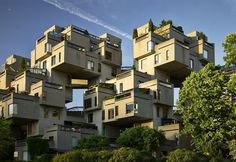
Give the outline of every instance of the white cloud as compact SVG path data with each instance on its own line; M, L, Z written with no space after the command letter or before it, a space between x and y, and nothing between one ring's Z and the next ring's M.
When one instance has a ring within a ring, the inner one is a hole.
M123 36L123 37L128 39L131 40L131 35L113 26L106 23L93 15L89 14L91 13L86 12L79 8L79 6L74 3L66 1L60 0L43 0L43 1L48 3L60 9L70 13L79 17L85 20L95 24L103 27L109 30L114 32L119 35ZM89 0L91 1L93 0Z

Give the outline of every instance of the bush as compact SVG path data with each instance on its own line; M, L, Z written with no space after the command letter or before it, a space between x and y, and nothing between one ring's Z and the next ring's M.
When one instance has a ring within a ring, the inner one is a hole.
M44 154L47 154L49 150L49 146L48 141L47 139L43 139L39 137L31 137L27 138L27 140L28 150L32 160L36 159L36 157Z
M114 151L113 155L110 159L109 162L141 162L142 160L140 151L137 150L132 148L127 148L123 147L119 149Z
M120 136L117 140L117 142L120 146L125 147L129 147L134 148L141 151L151 152L155 151L165 142L165 138L164 134L156 129L154 129L146 127L135 127L127 129L120 135Z
M90 136L90 137L79 140L78 141L78 147L76 148L83 149L101 149L105 148L109 146L109 140L105 137L98 135L94 135Z
M68 152L64 154L60 155L57 155L53 158L53 162L108 162L109 160L112 155L112 153L108 151L103 150L101 151L82 150L76 150L74 151Z
M51 162L53 158L55 155L53 154L44 154L38 157L36 157L38 158L32 161L33 162Z
M170 152L170 153L167 158L167 161L165 162L193 162L197 161L196 156L197 155L193 152L189 150L183 149L177 149L177 150Z

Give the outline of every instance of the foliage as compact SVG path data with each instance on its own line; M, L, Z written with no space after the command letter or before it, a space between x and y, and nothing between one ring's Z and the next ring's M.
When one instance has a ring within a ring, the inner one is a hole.
M162 20L160 26L161 27L162 27L169 24L172 25L173 24L172 20Z
M148 29L149 33L151 31L152 33L155 29L155 28L151 19L150 19L148 23Z
M202 40L207 41L207 37L206 36L203 32L199 32L198 34L198 38L199 40L204 39Z
M13 158L14 146L14 138L11 131L11 122L4 119L1 119L0 117L0 161L2 160L6 160L10 159L9 160Z
M133 36L132 34L133 39L137 38L138 36L138 32L136 28L134 29L133 30Z
M88 138L84 138L80 140L78 140L78 148L81 149L100 149L105 148L109 146L109 140L105 137L98 135L94 135L90 136Z
M225 74L221 72L221 68L212 64L208 64L198 73L194 72L184 81L183 86L180 91L180 95L179 100L177 104L178 112L182 117L183 122L184 126L183 133L191 135L192 139L191 143L195 146L196 150L206 155L214 156L217 154L222 153L225 157L227 154L227 147L226 142L230 139L236 136L236 117L233 104L231 101L231 96L227 94L228 90L227 86L229 78Z
M232 34L228 34L225 39L223 43L222 42L223 49L224 47L224 52L226 53L226 57L225 55L224 60L226 62L226 66L232 66L230 65L236 66L236 33L230 33Z
M75 151L68 152L64 154L60 155L56 155L53 159L53 162L67 162L65 161L72 162L108 162L112 155L112 152L103 150L101 151L82 150L81 150L73 150Z
M114 151L113 155L109 161L110 162L139 162L139 161L141 162L142 161L141 154L138 150L131 148L125 148L123 147L119 149Z
M230 155L231 155L233 160L236 160L236 140L233 140L229 142Z
M30 155L32 160L36 159L38 155L39 156L45 154L47 154L49 150L49 146L48 141L47 139L43 139L39 137L28 137L27 139L28 151Z
M54 154L44 154L38 157L36 157L38 158L32 161L33 162L51 162L54 156Z
M132 70L136 70L136 66L133 64L131 68Z
M20 64L19 72L22 72L26 70L26 61L23 57L22 59L21 57Z
M162 132L158 131L157 129L153 129L146 127L133 127L128 129L127 129L123 132L122 132L120 136L117 140L117 143L122 146L127 147L135 148L141 151L145 151L150 152L156 151L165 141L165 137Z
M170 153L167 158L167 161L165 162L192 162L197 161L197 158L195 153L189 150L183 149L177 149L174 151L170 152Z
M180 26L175 27L181 32L183 33L183 28L184 27Z

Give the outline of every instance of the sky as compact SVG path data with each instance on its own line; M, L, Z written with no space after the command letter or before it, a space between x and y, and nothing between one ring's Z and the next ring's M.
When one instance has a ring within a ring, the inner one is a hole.
M122 50L123 56L122 60L123 66L133 65L132 52L132 42L131 40L132 30L146 23L151 18L154 24L157 25L164 19L171 19L174 25L183 27L185 34L195 30L204 32L208 37L208 41L215 43L215 52L216 64L224 64L223 59L224 53L221 45L226 35L236 31L236 0L164 0L104 0L0 0L0 64L3 64L6 58L11 54L16 54L29 57L32 49L34 49L36 39L43 35L44 31L54 24L61 26L66 26L72 24L86 29L91 33L98 36L104 33L110 33L122 38ZM80 98L81 94L76 91L74 99L78 102L71 105L82 105Z

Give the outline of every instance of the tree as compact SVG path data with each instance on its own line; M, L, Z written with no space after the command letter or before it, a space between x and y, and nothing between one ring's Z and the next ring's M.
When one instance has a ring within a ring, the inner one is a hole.
M136 28L134 29L133 30L133 39L137 38L138 36L138 32Z
M114 151L113 155L109 161L110 162L140 162L142 161L141 154L138 150L131 148L121 148L119 149Z
M167 158L167 161L165 162L192 162L197 161L197 157L195 153L189 150L183 149L177 149L177 150L170 152L170 153Z
M224 49L225 54L226 52L226 56L224 58L225 63L226 61L226 66L228 66L228 67L233 65L234 66L236 67L236 33L230 33L232 34L228 34L225 39L223 43L222 44L222 45Z
M155 29L152 21L150 18L148 25L148 29L149 33L151 31L152 33Z
M173 24L172 20L162 20L160 24L160 27L162 27L169 24L172 25Z
M230 155L231 155L233 160L236 160L236 140L233 140L229 142Z
M215 66L212 64L208 64L199 72L194 72L184 81L183 86L180 91L179 100L177 104L178 112L182 117L182 121L184 125L183 132L185 134L191 135L192 139L192 143L195 147L196 150L206 155L216 156L214 155L219 154L227 155L227 147L226 143L228 141L236 136L236 120L235 109L234 104L231 99L231 95L228 94L228 88L227 86L229 79L221 70L220 66Z
M81 149L100 149L105 148L109 146L109 140L105 137L98 135L93 135L87 138L84 138L80 140L78 140L78 148Z
M19 73L20 72L22 72L26 70L26 62L24 58L21 58L20 63Z
M36 159L38 155L39 156L45 154L47 154L49 150L49 146L48 141L47 139L43 139L39 137L28 137L27 140L28 151L32 160Z
M0 117L0 161L3 160L9 160L13 158L14 144L14 138L11 131L11 122L4 119L1 119Z
M165 138L164 134L156 129L154 129L146 127L133 127L128 129L127 129L123 132L121 134L117 141L118 144L124 147L127 147L136 148L137 150L151 152L157 151L158 148L165 142Z

